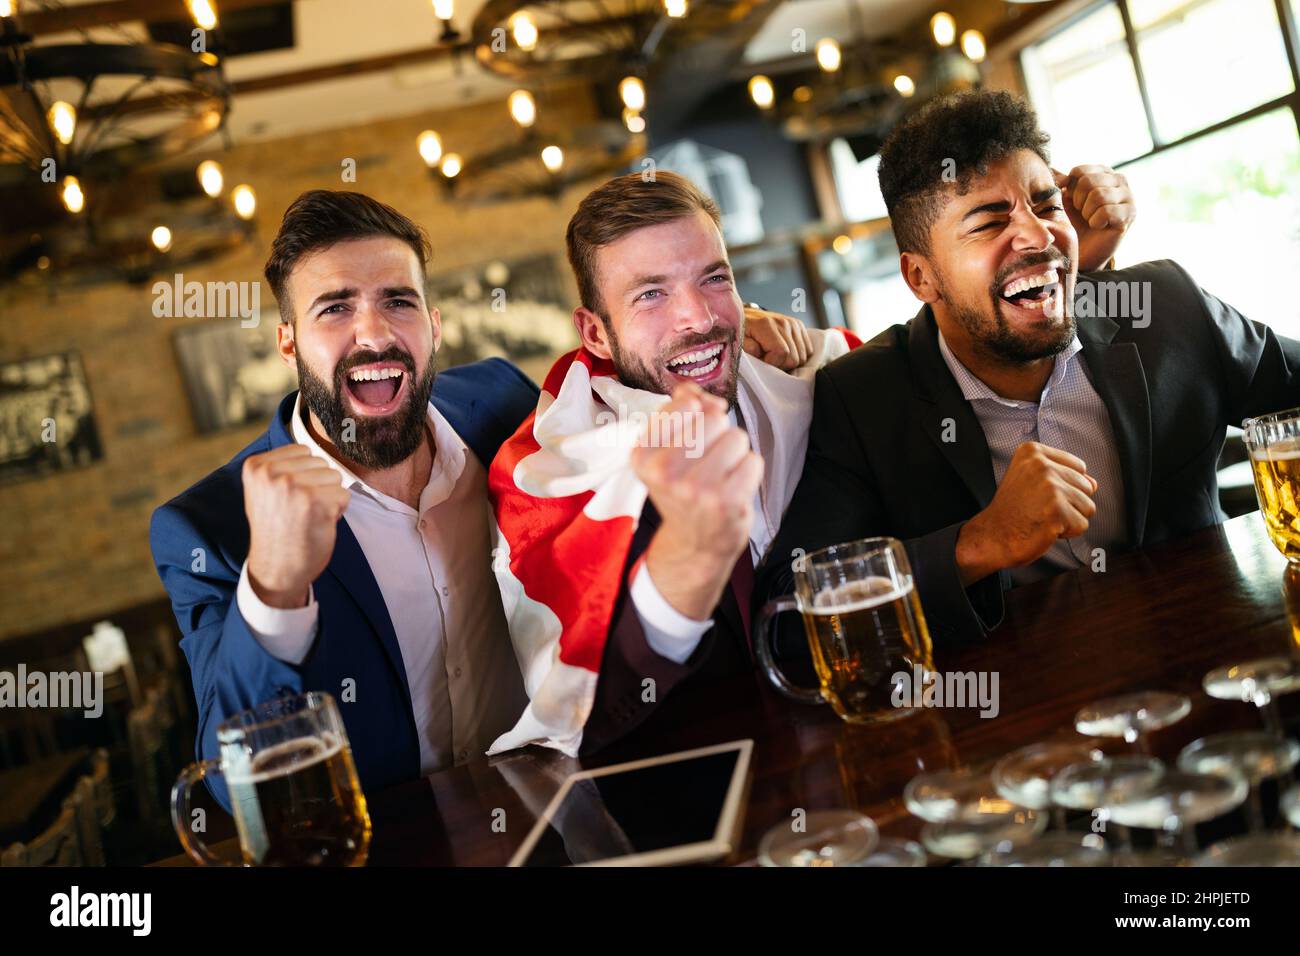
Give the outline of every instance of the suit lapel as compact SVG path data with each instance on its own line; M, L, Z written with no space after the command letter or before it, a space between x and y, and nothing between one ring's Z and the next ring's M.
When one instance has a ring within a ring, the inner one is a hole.
M913 381L920 404L914 407L915 424L929 437L960 477L982 510L990 504L996 490L991 458L982 428L968 401L964 397L940 353L935 322L929 307L925 306L909 325L909 357L914 369Z
M1076 318L1082 351L1094 387L1107 409L1124 479L1129 543L1131 549L1142 545L1149 502L1151 466L1151 421L1148 389L1138 349L1134 342L1113 342L1120 326L1093 304L1094 317ZM1079 282L1092 281L1080 275Z
M340 518L337 525L336 543L331 560L326 570L360 607L379 639L401 687L408 710L414 713L403 659L390 616L381 591L361 548L345 518Z

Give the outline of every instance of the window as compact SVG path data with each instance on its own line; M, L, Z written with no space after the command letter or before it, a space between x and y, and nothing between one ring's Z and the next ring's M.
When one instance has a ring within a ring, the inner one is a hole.
M1026 85L1044 128L1052 135L1051 151L1054 165L1063 170L1085 162L1112 165L1147 153L1153 146L1134 66L1127 47L1122 16L1115 4L1107 4L1046 40L1026 49L1021 56Z
M1157 132L1162 141L1169 142L1283 96L1292 91L1292 81L1274 0L1128 0Z
M1054 35L1022 51L1021 60L1029 93L1052 140L1053 164L1063 170L1084 161L1116 165L1128 176L1138 203L1138 220L1119 251L1119 265L1169 257L1184 266L1203 288L1284 335L1300 338L1300 302L1269 287L1262 275L1289 276L1300 261L1300 102L1278 12L1296 19L1300 0L1113 0L1093 8Z

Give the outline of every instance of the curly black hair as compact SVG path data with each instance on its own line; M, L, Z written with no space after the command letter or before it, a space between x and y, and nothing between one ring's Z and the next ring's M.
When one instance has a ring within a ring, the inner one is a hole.
M1004 91L968 91L933 99L892 129L880 150L879 181L899 249L925 254L930 250L929 230L942 208L942 189L954 182L958 196L967 192L973 174L986 175L990 163L1022 148L1034 151L1045 162L1049 162L1048 135L1039 128L1037 116L1027 102Z

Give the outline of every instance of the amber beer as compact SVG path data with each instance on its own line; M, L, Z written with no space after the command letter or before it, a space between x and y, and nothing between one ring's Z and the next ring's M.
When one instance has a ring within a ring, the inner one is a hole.
M193 786L209 777L221 778L232 805L243 865L351 866L365 863L372 831L365 798L356 772L344 724L333 697L322 691L272 699L228 718L216 727L221 756L192 764L181 772L171 794L172 822L183 848L198 862L210 865L230 865L242 862L217 855L202 841L203 828L193 822L202 815L190 805Z
M778 690L793 699L809 703L827 702L847 723L864 724L888 721L915 712L912 693L901 706L894 698L894 675L933 671L931 641L904 546L897 539L878 537L834 545L799 558L792 568L796 595L768 602L754 624L753 643L761 669ZM820 686L817 690L793 685L776 664L773 648L777 615L796 610L800 612Z
M910 582L903 588L886 578L872 577L844 583L833 589L814 593L812 606L800 606L822 694L839 716L852 723L868 723L892 719L906 712L893 703L893 675L901 672L911 675L915 666L932 671L930 638L914 587Z
M1300 439L1288 438L1251 450L1251 463L1258 500L1268 533L1275 546L1291 561L1300 561Z
M371 834L368 814L349 748L335 735L327 732L319 736L287 741L256 754L250 763L247 775L230 773L227 778L243 855L247 865L300 866L347 866L364 864Z

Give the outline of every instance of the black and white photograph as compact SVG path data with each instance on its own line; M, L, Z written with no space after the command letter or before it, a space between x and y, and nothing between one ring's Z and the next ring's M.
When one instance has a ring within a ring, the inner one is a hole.
M103 457L89 389L80 357L76 352L67 352L0 364L0 484L88 465Z

